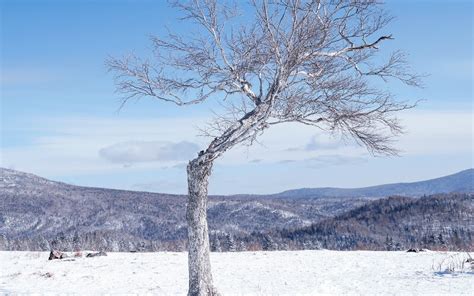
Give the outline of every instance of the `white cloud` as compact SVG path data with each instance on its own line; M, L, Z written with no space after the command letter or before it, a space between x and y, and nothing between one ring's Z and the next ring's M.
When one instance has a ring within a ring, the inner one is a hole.
M472 153L474 136L473 129L473 116L471 110L447 111L419 111L413 110L402 117L402 124L405 126L406 134L401 136L399 140L396 144L402 151L403 155L432 155L441 154L445 155L449 154Z
M1 155L2 167L11 167L45 176L60 177L64 175L112 174L131 164L127 169L131 173L157 169L184 170L187 160L193 157L198 150L204 148L210 139L198 136L198 126L202 126L204 120L199 118L126 119L122 118L57 118L55 119L36 119L33 125L18 126L14 128L19 137L32 137L29 144L2 147ZM268 166L287 160L296 163L318 166L338 166L342 162L359 161L366 158L368 163L372 159L367 157L364 148L349 144L345 145L336 142L323 132L310 127L294 124L286 124L269 129L259 140L262 145L256 144L250 147L239 146L227 152L217 163L232 170L232 166L253 165L258 161L258 167L263 169ZM473 153L473 134L471 110L448 111L426 111L414 109L401 115L407 133L394 144L403 151L402 156L417 157L435 157L439 155L468 155Z
M185 180L164 179L166 180L160 180L152 182L144 183L140 183L132 184L130 189L139 191L158 192L162 193L165 192L172 192L182 194L185 192L186 187Z
M359 164L367 162L367 158L365 157L352 156L336 155L322 155L317 157L305 160L305 166L310 168L319 169L324 168L330 166L337 166L355 164Z
M185 141L175 143L171 142L155 141L128 141L126 142L120 142L103 148L99 150L99 155L103 158L114 163L122 163L129 164L139 162L164 161L164 162L173 161L183 161L188 160L195 156L199 150L199 146L197 144Z
M59 176L64 175L97 173L102 172L112 172L130 164L109 161L99 155L99 150L117 143L130 142L148 142L179 143L185 141L195 143L204 140L196 137L197 131L195 125L200 122L200 118L164 119L134 119L112 118L107 119L95 118L59 118L51 119L37 118L27 125L23 126L18 126L8 132L18 133L18 137L28 139L27 143L22 145L8 146L1 151L1 166L6 167L13 166L17 169L35 173L45 176ZM128 170L169 167L183 162L170 160L166 162L141 162L135 163Z
M319 134L317 134L312 137L311 138L309 142L305 145L304 149L310 151L312 151L324 149L333 149L338 147L344 144L332 137L325 137Z

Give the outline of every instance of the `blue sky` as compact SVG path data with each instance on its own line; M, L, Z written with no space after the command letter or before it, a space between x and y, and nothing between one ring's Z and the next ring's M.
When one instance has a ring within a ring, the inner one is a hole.
M180 33L188 31L187 25L176 20L177 12L169 8L164 1L139 0L135 1L44 1L0 0L1 22L1 166L34 173L56 180L82 185L178 193L186 191L185 163L195 150L205 146L207 139L199 136L199 129L210 117L211 103L196 107L180 108L147 99L129 104L118 113L119 95L114 92L113 80L103 64L108 55L119 56L131 51L145 55L149 53L148 35L163 34L167 25ZM210 193L271 193L293 188L329 186L354 187L401 181L414 181L452 173L473 166L473 73L472 22L474 5L470 1L388 1L387 10L397 18L387 28L396 37L386 48L407 51L413 70L430 75L424 81L425 89L414 89L394 83L387 86L399 97L411 100L424 99L418 108L400 114L407 131L396 145L404 151L400 157L371 157L362 149L350 144L345 145L315 130L291 125L271 130L261 138L262 145L249 148L237 147L217 162L210 184ZM156 157L156 150L167 157Z

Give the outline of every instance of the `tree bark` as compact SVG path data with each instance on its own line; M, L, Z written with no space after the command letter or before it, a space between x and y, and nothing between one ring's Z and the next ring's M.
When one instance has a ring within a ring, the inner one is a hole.
M188 181L188 200L186 216L188 227L188 257L189 279L189 285L188 296L219 295L213 284L210 261L210 251L207 218L208 184L208 179L211 173L212 165L212 161L205 161L200 157L190 161L187 167Z

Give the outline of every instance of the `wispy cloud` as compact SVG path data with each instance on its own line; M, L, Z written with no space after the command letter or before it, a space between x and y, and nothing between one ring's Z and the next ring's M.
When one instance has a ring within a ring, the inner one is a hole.
M320 134L315 134L317 135L312 136L309 142L304 146L304 150L309 151L325 150L330 149L334 149L345 145L346 144L341 141L343 140L339 140L333 137L325 136L324 136Z
M181 162L171 166L171 168L176 169L184 169L182 170L186 169L186 168L188 164L187 160L190 160L188 159L185 160L187 161Z
M330 166L348 165L364 163L368 161L366 157L356 156L332 155L322 155L317 157L311 158L304 161L306 167L318 169L323 168Z
M279 164L286 164L296 162L296 160L290 159L286 159L278 161Z
M321 133L311 135L309 139L306 144L296 147L287 148L285 151L292 152L304 152L302 151L309 152L314 151L333 150L352 146L356 146L355 143L347 140L330 135Z
M50 70L43 69L39 68L9 68L3 70L0 76L0 82L4 87L21 85L21 86L25 87L25 85L35 85L47 83L54 81L58 81L61 76L53 74Z
M171 161L184 161L190 159L198 152L199 148L197 144L191 142L183 141L175 143L171 142L155 141L129 141L125 142L120 142L103 148L99 150L99 156L111 162L129 164L140 162L145 162L162 161L166 162Z
M161 192L159 193L168 192L183 193L183 189L187 187L186 186L183 182L179 182L175 180L157 180L159 181L144 183L137 183L132 185L130 189L135 190L141 191L156 192Z
M199 147L183 143L188 143L200 145L202 140L195 136L197 132L195 125L200 122L200 118L165 118L161 119L103 118L87 117L59 118L33 118L31 122L21 123L5 131L25 140L25 144L2 147L0 155L0 166L7 167L13 166L18 169L35 173L45 176L57 176L75 174L89 174L103 172L113 172L121 168L128 168L129 170L170 168L183 162L185 156L193 156L199 151ZM131 149L131 143L146 143L139 146L138 153L146 151L143 146L148 146L149 150L156 146L161 153L161 158L169 161L149 161L158 156L152 151L148 151L141 162L139 157ZM180 148L181 155L174 155L169 150L173 148ZM174 147L169 145L182 143ZM121 156L125 161L119 161ZM101 150L106 154L100 155ZM190 149L194 149L191 155ZM173 161L169 159L178 159Z
M62 176L76 176L125 174L132 176L145 172L161 170L163 179L173 179L177 173L185 174L185 167L188 161L194 157L199 150L205 147L209 139L195 136L199 133L196 127L203 122L203 118L97 118L85 117L82 118L31 119L31 122L19 122L14 129L4 130L28 141L19 145L2 147L0 155L0 166L14 168L61 180ZM323 167L327 171L333 171L333 175L328 173L326 183L330 181L329 176L339 176L341 168L347 173L357 171L361 165L365 174L373 164L381 161L366 156L364 148L351 145L337 144L309 127L293 124L273 127L258 140L265 144L248 147L234 147L215 163L225 168L215 176L229 176L231 180L240 179L246 181L222 187L219 192L240 191L239 186L250 186L257 173L287 179L286 184L278 184L282 187L307 186L303 181L310 183L312 171ZM472 115L469 109L454 111L430 111L415 110L402 115L402 121L408 133L402 136L396 144L403 151L402 158L396 159L389 165L396 165L404 159L455 157L462 158L473 154ZM453 166L445 160L436 166L442 167ZM274 188L275 184L269 181L265 188ZM185 178L183 178L180 188L185 188ZM467 157L466 166L473 160ZM254 175L250 176L248 170L254 171ZM139 178L132 183L141 183ZM102 182L97 181L96 186L100 186ZM117 188L123 185L117 181Z

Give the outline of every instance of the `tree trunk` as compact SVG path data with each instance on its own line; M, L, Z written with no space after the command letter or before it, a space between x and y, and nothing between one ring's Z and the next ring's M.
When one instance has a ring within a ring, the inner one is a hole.
M187 169L188 179L188 200L186 216L188 227L188 257L189 279L189 287L188 296L219 295L213 285L210 261L210 253L208 229L207 219L208 179L211 173L212 163L204 161L199 157L189 162Z

